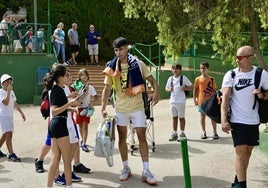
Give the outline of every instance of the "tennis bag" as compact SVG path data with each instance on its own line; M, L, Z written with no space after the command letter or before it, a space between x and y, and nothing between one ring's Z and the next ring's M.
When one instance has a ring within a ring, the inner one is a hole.
M221 123L221 111L220 113L221 104L222 100L221 99L222 94L220 90L217 90L211 97L201 104L201 107L200 105L202 112L203 112L210 118L217 123Z
M110 167L112 167L114 163L113 162L114 147L115 139L115 121L113 117L106 117L104 121L101 124L100 122L96 135L96 137L95 142L96 140L94 151L94 156L98 157L102 157L106 158L107 165Z

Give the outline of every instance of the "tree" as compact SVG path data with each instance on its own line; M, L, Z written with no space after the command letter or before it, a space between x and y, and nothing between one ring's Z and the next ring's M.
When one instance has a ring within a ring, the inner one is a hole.
M128 19L124 17L123 5L116 0L67 0L50 0L50 21L53 32L59 22L64 22L64 31L67 32L73 22L78 23L78 30L81 47L79 52L78 61L82 62L89 58L88 53L85 49L84 44L85 35L89 28L89 24L93 23L103 39L100 40L100 59L103 61L107 61L114 56L112 45L113 40L119 36L127 37L131 44L138 43L152 44L156 42L157 30L155 23L143 18L139 19ZM15 12L21 7L25 7L27 11L27 23L34 23L34 0L7 0L0 2L0 13L4 14L9 9ZM48 9L48 1L46 0L41 1L37 1L37 5L38 23L47 23ZM68 57L70 55L69 48L66 48L66 53ZM66 36L66 43L68 46L68 41ZM52 35L52 32L47 35Z
M248 44L253 46L256 52L256 57L261 67L266 67L259 51L264 47L266 38L258 38L258 32L267 29L268 25L268 0L118 0L123 3L125 16L129 18L138 18L143 14L148 20L156 22L159 34L157 38L159 43L165 46L165 50L164 52L166 56L170 55L174 58L179 57L182 53L190 48L190 45L194 43L196 39L196 33L198 32L202 39L199 41L204 43L208 42L204 34L211 33L211 37L209 39L215 55L220 57L224 62L234 62L234 58L236 51L240 46ZM245 32L249 32L251 35L245 35Z

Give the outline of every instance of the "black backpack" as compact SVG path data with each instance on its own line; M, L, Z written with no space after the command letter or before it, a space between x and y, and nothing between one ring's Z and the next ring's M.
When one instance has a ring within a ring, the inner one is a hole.
M259 104L259 108L258 111L260 119L260 123L267 123L268 121L268 100L266 100L258 98L257 93L255 96L255 101L253 107L254 110L256 103L257 100ZM255 74L255 83L254 83L256 90L259 87L261 76L263 69L261 68L257 68ZM261 92L265 92L265 91L261 86Z

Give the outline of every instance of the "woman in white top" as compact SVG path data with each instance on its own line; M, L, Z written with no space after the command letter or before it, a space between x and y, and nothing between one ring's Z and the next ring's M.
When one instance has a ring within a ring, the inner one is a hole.
M58 61L58 57L59 53L61 53L62 61L63 64L66 65L67 65L65 58L65 42L64 40L65 34L64 30L63 32L64 25L61 21L57 26L57 29L55 29L53 34L54 42L53 42L55 49L56 52L55 63L59 62Z

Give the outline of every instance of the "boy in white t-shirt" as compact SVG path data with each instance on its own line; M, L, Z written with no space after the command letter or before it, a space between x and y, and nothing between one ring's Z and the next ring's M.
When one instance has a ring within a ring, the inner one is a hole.
M20 113L23 120L24 121L26 120L25 116L16 100L15 92L11 89L13 89L12 83L13 85L13 78L9 75L4 73L1 77L1 83L2 87L0 90L0 102L1 100L0 107L0 124L2 129L2 133L3 133L0 139L0 147L2 146L5 141L9 153L8 158L8 160L15 162L21 162L21 158L17 157L13 150L12 141L12 137L14 129L13 114L13 108L17 108L15 109ZM0 152L3 154L1 151Z
M184 132L185 128L185 110L186 96L185 91L189 91L193 89L193 85L192 84L187 77L181 74L182 65L178 64L174 64L176 65L172 65L172 70L173 76L169 77L169 78L166 84L165 89L167 92L170 92L170 104L171 112L173 120L173 131L169 140L170 141L174 141L184 139L186 139L186 136ZM178 118L180 122L180 134L178 138L178 135L177 130L178 122Z

